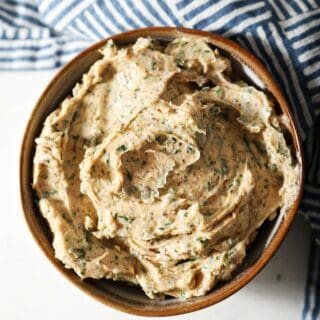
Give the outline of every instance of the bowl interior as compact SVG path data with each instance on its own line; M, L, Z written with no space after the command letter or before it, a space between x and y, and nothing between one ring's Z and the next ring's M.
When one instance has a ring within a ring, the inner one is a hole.
M276 235L286 219L279 215L272 221L265 222L259 231L256 239L248 250L244 263L234 273L232 280L227 283L220 283L206 296L193 298L186 301L170 298L162 300L151 300L145 296L140 288L126 284L109 280L99 280L89 279L82 281L71 271L65 269L61 263L54 258L54 252L52 246L52 235L45 220L42 216L35 202L35 195L31 187L32 177L32 166L35 147L34 140L40 133L45 119L71 91L76 82L80 81L81 77L101 55L97 50L106 41L103 41L85 51L63 69L53 80L40 99L31 117L25 134L21 156L21 195L26 218L32 232L40 246L54 265L75 284L103 302L124 311L146 315L164 315L181 313L201 308L216 302L233 293L245 284L259 271L266 261L260 268L253 270L257 262ZM261 79L254 68L248 67L248 63L241 58L236 50L230 51L221 39L216 41L212 44L232 60L233 67L237 74L251 84L266 91L276 102L277 100L268 84ZM132 32L125 36L115 36L114 40L117 45L125 45L136 40L137 36L151 36L161 41L169 41L176 37L176 33L152 32L146 29L145 33L136 34ZM289 128L294 145L293 147L296 151L298 142L293 128ZM267 261L274 252L277 246L275 246Z

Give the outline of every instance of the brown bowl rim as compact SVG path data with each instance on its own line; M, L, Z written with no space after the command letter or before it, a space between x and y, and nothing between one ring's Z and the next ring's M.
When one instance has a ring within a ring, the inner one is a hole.
M261 62L254 56L235 42L211 32L193 29L178 27L148 27L133 30L117 34L104 39L92 45L81 52L56 73L44 90L34 107L27 123L23 136L20 154L20 171L19 175L20 183L20 196L25 219L31 233L36 242L41 249L53 265L72 283L87 294L106 305L126 313L144 316L166 316L182 314L198 310L216 304L239 290L252 280L262 269L273 256L283 241L290 227L297 212L303 194L304 174L304 160L300 135L295 120L283 94L275 81ZM27 146L26 142L29 130L33 119L41 102L57 79L67 72L71 65L77 62L77 60L92 51L96 51L106 43L110 38L116 42L127 38L136 38L147 35L151 37L159 38L159 33L167 34L168 38L173 38L185 34L193 36L199 36L208 38L215 45L229 52L256 73L264 84L277 100L281 109L288 118L295 149L298 155L298 160L300 164L299 191L297 196L292 206L279 226L269 243L255 263L247 268L238 276L227 282L213 294L208 296L201 300L193 302L189 300L185 304L182 300L180 305L169 308L145 309L142 307L135 307L131 305L126 305L118 301L111 301L106 299L94 288L82 281L75 279L55 258L52 252L48 252L42 243L40 233L33 224L28 212L27 203L34 200L28 197L28 193L24 188L24 171L28 169L25 166L25 151L31 146Z

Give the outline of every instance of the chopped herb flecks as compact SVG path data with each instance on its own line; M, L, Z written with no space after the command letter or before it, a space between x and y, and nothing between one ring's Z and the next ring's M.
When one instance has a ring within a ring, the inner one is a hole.
M184 40L180 39L177 41L176 40L176 44L182 47L186 45L188 42Z
M41 197L42 198L49 198L57 194L59 192L56 190L51 190L53 191L48 191L42 192Z
M213 105L209 107L209 110L211 114L216 115L220 114L222 111L221 107L217 105Z
M151 70L153 70L153 72L156 68L157 62L155 58L152 58L151 63Z
M85 256L85 251L83 249L79 248L72 248L71 251L74 255L75 254L78 259L83 259Z
M222 87L218 86L217 85L214 89L215 92L221 99L224 95L224 89Z
M136 218L129 217L125 215L121 215L117 213L115 213L114 216L116 219L121 219L129 223L132 223L135 219Z
M206 185L206 189L209 191L213 189L213 185L211 181L207 181Z
M250 143L247 136L245 134L242 139L245 144L247 150L252 156L252 158L257 165L261 168L261 165L255 154L250 145Z
M221 158L221 169L223 173L224 174L228 174L229 171L227 163L227 160L223 158Z
M223 158L221 158L220 161L220 168L215 168L215 171L220 174L223 175L227 175L229 172L228 163L227 165L227 160Z
M276 152L286 157L288 157L288 153L287 150L282 147L280 143L279 143L276 151L278 151Z
M261 154L266 154L266 149L262 143L256 140L253 140L253 143L258 150Z
M196 151L189 145L187 145L186 152L189 153L193 153Z
M112 48L116 46L115 45L113 41L111 40L110 39L107 43L106 47L108 48Z
M185 61L184 59L185 55L183 51L179 51L179 52L176 57L175 61L176 61L177 66L183 68L185 65Z
M243 123L244 124L248 124L249 121L246 115L242 115L239 117L239 121Z
M184 67L184 60L181 58L177 57L176 60L176 62L177 66L182 67Z
M117 148L117 151L122 153L123 152L127 151L127 149L128 149L126 145L121 145L121 146Z

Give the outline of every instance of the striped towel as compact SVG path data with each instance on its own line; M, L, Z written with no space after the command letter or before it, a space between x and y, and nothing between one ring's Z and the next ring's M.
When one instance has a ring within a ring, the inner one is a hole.
M304 144L307 171L304 197L300 209L301 213L305 215L313 228L314 236L310 251L309 271L306 288L305 306L302 315L302 319L319 319L320 297L320 138L320 0L157 0L20 0L0 0L0 70L35 70L56 68L61 66L72 58L77 53L95 41L126 30L155 25L171 25L214 31L239 43L260 58L278 81L294 112Z

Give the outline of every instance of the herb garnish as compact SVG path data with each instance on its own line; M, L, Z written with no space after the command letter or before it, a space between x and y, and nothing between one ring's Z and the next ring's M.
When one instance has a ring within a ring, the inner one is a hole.
M257 149L261 154L266 154L266 150L263 144L257 140L253 140L253 143Z
M238 120L244 124L248 124L249 121L246 115L242 114L239 118L240 119Z
M188 42L181 39L182 40L178 40L176 43L180 46L182 47L186 45Z
M184 67L184 59L183 59L179 57L177 57L176 60L177 67L178 66L182 68Z
M237 185L237 186L241 186L240 185L243 175L241 174L240 173L239 177L237 177L235 181Z
M135 219L136 218L129 217L125 215L119 215L117 212L116 214L115 212L114 217L118 219L119 218L124 220L129 223L132 223Z
M75 121L79 116L79 112L77 111L76 110L73 114L73 116L71 122Z
M225 158L221 158L220 161L220 166L221 164L220 168L215 168L215 171L220 174L223 175L227 175L229 172L228 163L227 165L227 160Z
M220 97L222 98L224 94L224 89L222 87L218 86L217 85L214 89L215 93Z
M156 68L156 66L157 62L155 58L152 58L151 63L151 70L153 70L153 72Z
M83 249L79 248L72 248L71 251L73 253L77 256L78 259L83 259L85 256L85 251Z
M179 51L176 57L175 61L177 65L178 66L182 68L184 67L185 61L184 59L185 55L183 51Z
M61 215L64 220L69 223L72 223L72 220L66 212L62 212L62 214Z
M193 153L196 151L189 145L187 145L186 152L189 153Z
M169 221L165 223L164 224L165 228L166 227L172 224L174 221Z
M42 192L41 197L42 198L48 198L52 197L52 196L57 194L59 192L56 190L51 190L53 191L48 191Z
M282 147L280 143L278 143L278 146L276 152L286 157L288 157L288 154L287 150L286 150Z
M210 106L209 110L211 114L216 115L220 114L222 111L221 107L216 105L211 105L213 106Z
M128 171L126 171L126 176L129 181L132 181L132 174Z
M207 181L206 185L206 189L209 191L213 189L213 185L211 181Z
M221 169L223 174L228 174L229 171L227 163L227 160L223 158L221 158Z
M128 149L126 145L121 145L121 146L117 148L118 153L119 152L124 152L128 150L126 149Z
M113 41L111 40L110 39L107 43L106 47L109 48L113 48L115 45Z
M248 139L246 135L244 135L243 138L242 138L245 144L247 151L251 152L252 158L261 169L261 165L259 161L256 157L256 156L251 147Z

